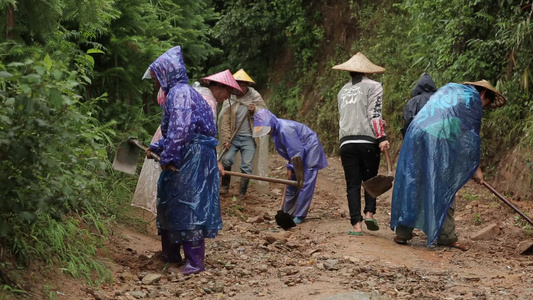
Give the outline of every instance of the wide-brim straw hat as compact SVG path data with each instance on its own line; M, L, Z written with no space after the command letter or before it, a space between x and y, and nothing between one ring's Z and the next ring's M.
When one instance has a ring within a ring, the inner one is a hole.
M208 84L211 82L216 82L227 86L233 89L233 93L238 93L242 94L243 92L235 79L234 79L232 74L229 69L224 70L224 71L205 77L201 79L204 83Z
M237 72L233 74L234 79L238 81L242 81L250 83L255 84L255 83L249 75L241 68L241 69L237 71Z
M481 81L469 82L464 82L461 84L477 86L485 88L493 92L494 92L495 96L493 100L488 106L488 107L493 108L497 108L503 106L506 102L506 98L495 88L491 85L489 81L485 80L479 80Z
M369 74L372 73L385 73L385 68L376 65L369 60L365 55L359 52L353 56L347 61L341 64L332 67L332 69L348 71L352 72L365 73Z

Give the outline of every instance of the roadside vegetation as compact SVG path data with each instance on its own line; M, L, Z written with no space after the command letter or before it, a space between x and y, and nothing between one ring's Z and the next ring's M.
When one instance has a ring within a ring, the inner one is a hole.
M349 78L345 73L330 69L360 50L375 63L386 68L386 73L376 78L384 85L384 112L393 146L399 148L403 109L414 85L423 72L429 73L439 87L447 83L487 79L506 95L507 106L484 115L482 165L495 177L501 168L512 174L521 174L516 184L524 187L521 198L533 198L533 70L533 6L528 1L514 0L436 1L393 0L371 1L236 0L160 1L136 0L54 0L48 1L0 0L0 184L0 292L22 295L20 270L41 264L96 285L113 280L104 262L96 260L114 223L140 224L128 208L137 178L113 171L111 164L118 143L130 135L148 142L159 122L160 110L155 101L155 92L149 82L140 79L150 62L173 45L183 46L191 84L207 74L229 68L233 71L243 68L256 80L272 111L280 117L303 122L315 130L329 153L336 154L338 125L336 94ZM511 152L516 161L506 164ZM517 220L516 227L527 227Z

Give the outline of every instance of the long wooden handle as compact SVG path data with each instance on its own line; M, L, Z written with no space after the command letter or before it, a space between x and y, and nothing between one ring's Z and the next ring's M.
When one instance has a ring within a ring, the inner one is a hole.
M384 151L387 165L388 171L388 175L386 176L391 176L392 172L391 167L391 163L389 151L390 150L386 149Z
M484 180L483 185L488 189L501 200L505 203L521 216L529 223L532 225L533 225L533 221L526 215L522 212L521 212L519 208L517 207L498 192L491 186L486 182Z
M283 210L283 207L285 203L286 197L287 185L285 185L282 192L282 198L279 210Z
M229 144L231 145L231 144L237 133L239 131L243 124L248 118L247 114L244 119L241 121L239 125L233 133L231 137L230 138ZM221 161L220 160L225 153L228 149L229 148L225 148L224 145L222 145L223 149L217 158L217 161Z
M131 138L127 141L130 143L136 146L145 152L148 151L149 148L145 146L136 139L135 138ZM150 152L150 156L157 162L161 161L160 160L160 156L152 152ZM172 165L169 165L168 168L172 171L176 173L178 172L178 169Z
M276 183L280 183L293 186L298 187L298 185L297 181L281 179L268 177L264 177L251 174L248 174L230 171L225 171L225 174L228 175L247 178L264 181L267 181Z

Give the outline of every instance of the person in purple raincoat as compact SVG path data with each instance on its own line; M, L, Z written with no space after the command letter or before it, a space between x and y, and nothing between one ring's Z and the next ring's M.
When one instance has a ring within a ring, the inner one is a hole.
M162 138L151 144L147 154L150 158L150 152L159 154L162 171L159 179L156 205L158 231L161 236L162 250L161 260L173 263L181 263L180 247L183 245L186 262L177 272L184 274L191 274L204 271L205 245L205 238L214 238L222 228L219 195L219 174L224 172L222 166L218 164L216 155L217 133L214 116L211 108L201 95L187 83L188 79L180 46L167 50L149 66L156 86L160 86L166 96L161 124ZM226 70L237 89L217 81L215 77L209 81L216 100L221 103L235 90L240 91L230 72Z
M272 137L277 152L284 158L288 160L287 169L287 178L295 181L295 176L291 158L299 155L302 159L304 167L304 183L302 189L299 190L292 186L287 187L285 203L283 209L284 212L289 214L294 217L294 222L299 225L306 217L311 203L316 183L318 171L328 166L326 155L316 133L303 124L291 120L279 119L267 109L260 109L254 116L254 130L253 137L259 137L268 134Z

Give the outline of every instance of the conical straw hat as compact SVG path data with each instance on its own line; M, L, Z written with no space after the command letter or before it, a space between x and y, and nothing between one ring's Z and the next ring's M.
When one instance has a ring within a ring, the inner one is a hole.
M234 73L233 75L234 79L238 81L242 81L256 84L255 83L247 73L242 69L241 69Z
M477 86L485 88L495 93L495 98L488 106L488 107L493 108L497 108L502 106L505 105L506 101L505 97L495 88L491 85L489 81L485 80L479 80L481 81L469 82L464 82L461 84Z
M359 52L353 56L347 61L341 64L334 66L332 69L348 71L352 72L365 73L385 73L385 68L376 65L369 60L365 55Z
M208 84L213 81L227 86L231 88L236 92L241 94L243 93L240 87L236 81L233 77L229 69L225 69L227 70L205 77L201 79L204 83Z

